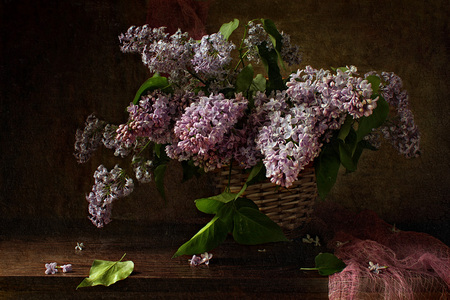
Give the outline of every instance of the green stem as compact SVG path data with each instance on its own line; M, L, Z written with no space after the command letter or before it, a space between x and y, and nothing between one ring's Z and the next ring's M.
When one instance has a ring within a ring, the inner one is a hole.
M239 58L240 58L235 68L235 70L237 69L240 64L242 64L243 69L245 66L244 61L244 57L247 55L248 51L246 51L243 55L242 53L244 41L246 37L249 25L250 22L253 22L257 20L258 19L253 19L247 23L244 28L244 33L238 50L239 54Z
M320 270L317 268L300 268L300 270L312 271L313 270Z
M119 261L119 262L123 260L123 259L126 255L126 253L124 253L124 254L120 260Z
M230 192L231 177L232 169L232 160L230 160L230 164L229 171L228 180L227 189L226 187L227 192Z
M196 74L191 71L192 70L187 70L190 75L191 75L205 85L207 85L207 83Z
M149 144L150 146L151 141L150 140L143 146L142 150L141 148L138 154L139 155L141 155L144 150L148 147Z

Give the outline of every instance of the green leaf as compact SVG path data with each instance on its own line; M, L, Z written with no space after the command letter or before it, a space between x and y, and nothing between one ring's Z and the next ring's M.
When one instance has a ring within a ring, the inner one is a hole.
M242 70L238 75L236 79L236 91L237 93L242 92L246 92L250 87L253 81L254 72L253 68L251 64L250 64L245 67Z
M372 129L377 128L383 124L386 120L389 113L389 104L385 101L383 97L379 96L377 103L377 107L373 111L371 115L367 117L360 117L359 121L357 133L357 140L360 141L368 134L372 132Z
M352 151L346 144L345 145L343 141L339 142L339 155L340 161L345 168L349 171L351 172L356 171L356 166L354 163L352 156Z
M318 271L320 275L326 276L331 275L335 273L340 272L346 267L346 264L334 255L330 253L321 253L315 257L315 268L300 268L300 270L316 270Z
M125 256L125 253L120 260L115 262L111 261L98 260L94 260L90 270L89 277L84 279L76 288L85 287L99 285L109 286L120 280L127 278L132 272L134 268L134 264L132 261L128 261L122 262L122 260Z
M265 175L265 170L264 165L262 161L261 160L258 164L253 167L245 183L236 197L238 197L244 193L248 186L256 183L266 178Z
M198 210L204 213L211 214L217 214L218 210L223 206L226 204L225 203L220 201L209 198L200 198L202 199L197 199L195 200L195 204Z
M253 80L250 89L250 91L254 92L261 91L261 92L265 91L266 87L266 78L261 74L257 74Z
M262 179L264 179L266 178L265 174L265 170L264 165L262 161L261 160L258 164L253 167L246 181L247 186L248 185L251 185L258 182Z
M234 202L229 202L219 209L217 213L217 217L224 223L227 229L227 233L232 233L233 228L234 224L233 220L233 216L235 208L234 203L236 202L232 201Z
M378 91L380 86L381 80L381 78L375 75L371 75L365 78L369 83L371 83L372 90L374 94L378 93Z
M195 202L197 209L205 213L210 214L216 214L221 207L225 204L233 200L237 197L237 194L225 192L221 193L223 194L216 195L211 197L205 198L196 199Z
M190 179L194 176L198 177L204 173L203 169L199 167L194 165L192 161L191 160L189 161L183 161L181 162L183 173L183 177L182 181L184 182Z
M336 68L332 67L331 68L333 71L340 70L343 72L345 72L349 70L347 67L340 67Z
M318 270L319 274L324 276L331 275L335 273L340 272L346 267L346 264L341 260L334 255L330 253L321 253L315 257L315 266Z
M209 251L214 248L221 244L226 238L228 234L228 226L216 215L213 219L188 241L181 246L173 256L173 257L177 257L183 255L192 255L202 253Z
M318 191L319 196L323 199L327 196L331 189L335 184L340 166L340 158L338 153L333 149L332 145L328 144L323 147L321 152L315 161L314 166L315 164L316 179Z
M285 68L284 63L281 57L282 40L282 36L277 29L275 24L272 20L268 19L261 19L262 24L264 29L269 36L271 40L278 58L283 68Z
M344 142L349 133L351 128L352 128L354 121L353 117L351 115L347 114L347 116L344 122L344 123L339 130L338 139L340 139Z
M142 96L147 92L149 91L153 91L157 89L165 89L169 87L170 85L166 77L163 77L156 73L153 76L145 81L138 90L134 98L133 103L133 104L137 104Z
M164 181L164 177L167 166L167 164L160 164L155 168L154 173L155 178L155 182L157 189L162 197L165 199Z
M263 44L257 46L259 55L267 73L269 79L266 83L266 92L270 92L276 90L285 90L286 86L282 78L278 64L278 55L275 50L268 50L264 42Z
M234 218L233 237L237 243L249 245L261 244L271 242L288 241L284 235L280 227L267 216L256 209L248 207L242 207L234 212L233 220Z
M227 41L233 32L239 25L239 21L238 19L234 19L234 20L228 23L223 24L219 30L219 31L223 36Z
M161 152L162 144L155 144L154 147L154 151L155 155L159 158L161 158Z
M240 197L236 199L234 203L237 210L238 210L243 207L246 207L254 209L259 210L259 208L252 200L247 198Z
M265 43L263 43L257 47L262 61L267 73L269 79L267 83L267 93L275 90L285 90L286 87L281 75L280 70L278 63L280 63L283 68L285 68L283 61L281 57L282 39L281 35L278 31L273 21L269 19L261 19L262 24L264 29L268 34L270 38L273 45L273 49L268 50Z

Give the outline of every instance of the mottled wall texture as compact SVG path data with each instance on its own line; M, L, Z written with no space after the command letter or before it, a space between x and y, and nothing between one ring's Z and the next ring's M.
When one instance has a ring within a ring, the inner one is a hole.
M2 0L0 6L1 48L1 169L0 218L4 224L17 220L78 220L87 224L87 202L83 199L93 183L92 173L102 163L109 168L122 161L107 150L101 150L86 164L78 165L73 155L74 134L90 113L116 124L126 121L127 115L124 109L132 99L136 90L149 75L139 56L120 52L117 36L130 26L145 24L148 1L139 0L107 1L92 0L78 1L42 1ZM292 41L301 45L304 60L300 68L309 64L316 68L324 68L354 65L362 72L373 70L394 72L402 77L410 95L410 104L422 134L422 158L407 160L400 156L387 143L377 152L364 153L357 172L340 176L337 184L327 200L339 203L353 210L372 209L388 222L402 224L405 228L428 232L448 241L450 180L449 135L449 9L447 1L399 0L328 0L324 1L310 0L216 0L211 3L205 29L210 33L217 31L222 23L238 18L243 22L261 17L274 19L279 29L290 34ZM167 202L157 195L154 184L139 185L131 196L115 203L113 217L117 220L145 220L151 222L195 222L200 217L193 204L193 199L211 194L208 175L183 184L179 165L174 163L166 181Z

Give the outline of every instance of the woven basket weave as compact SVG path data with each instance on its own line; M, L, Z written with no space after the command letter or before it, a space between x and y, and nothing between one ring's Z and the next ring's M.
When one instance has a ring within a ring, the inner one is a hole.
M260 183L249 186L243 195L257 204L261 212L265 214L282 228L286 235L292 237L293 231L309 222L317 195L317 188L315 178L314 166L308 166L300 172L299 178L295 181L291 187L287 188L280 187L267 180ZM237 168L233 168L231 172L230 187L230 191L234 193L238 193L248 178L248 173L241 169ZM216 174L214 179L218 194L223 192L228 183L230 172L228 168L221 168Z

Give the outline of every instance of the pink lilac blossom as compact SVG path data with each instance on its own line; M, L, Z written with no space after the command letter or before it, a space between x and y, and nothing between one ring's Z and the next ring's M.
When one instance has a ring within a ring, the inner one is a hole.
M291 76L290 80L287 84L288 88L287 92L295 104L305 104L309 106L317 106L321 111L322 115L328 118L330 117L335 119L344 114L350 114L355 119L364 116L369 116L376 107L376 103L377 99L371 99L372 91L371 84L366 80L352 75L358 70L353 66L344 71L337 69L335 75L327 70L317 70L307 65L306 69L300 70Z
M118 127L116 139L128 145L132 144L140 137L145 137L156 143L161 144L169 143L173 140L172 130L176 119L180 116L182 112L196 96L192 93L177 94L173 95L163 93L158 90L142 97L137 105L131 103L128 108L129 116L129 120L126 124L122 124Z
M118 126L110 124L107 124L104 129L102 142L104 146L108 149L110 149L114 150L114 155L117 156L125 157L129 155L132 151L133 149L133 145L127 144L116 138Z
M86 199L89 203L88 209L91 216L89 218L93 224L100 228L111 221L111 213L113 201L129 195L134 190L134 184L132 179L126 176L123 170L117 165L109 172L103 165L100 165L94 174L95 182L90 193L86 197Z

